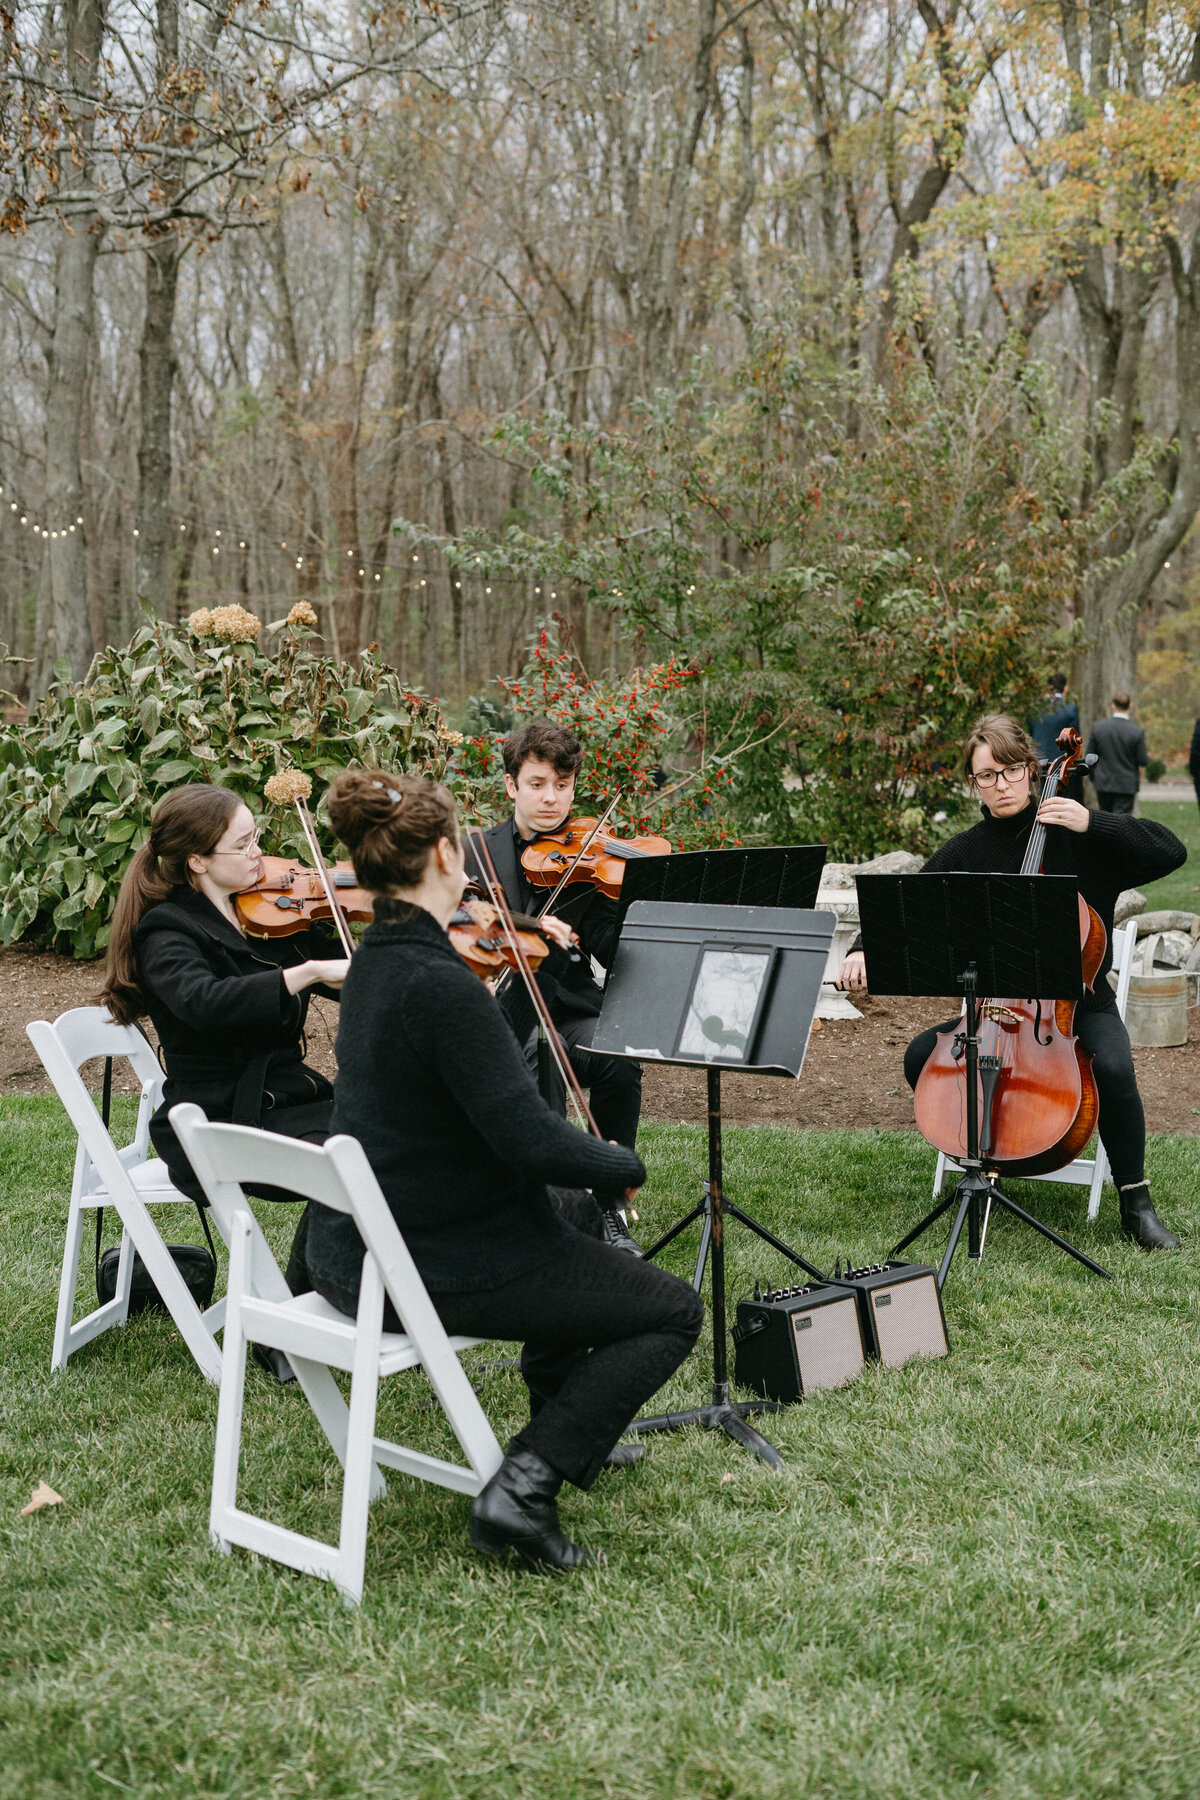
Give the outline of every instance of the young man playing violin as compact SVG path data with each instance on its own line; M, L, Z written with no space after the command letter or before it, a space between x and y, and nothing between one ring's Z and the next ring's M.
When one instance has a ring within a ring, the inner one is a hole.
M1075 876L1080 893L1102 920L1109 942L1093 988L1076 1007L1075 1028L1080 1046L1093 1055L1092 1070L1100 1103L1099 1132L1119 1194L1121 1221L1126 1234L1145 1249L1177 1249L1179 1241L1156 1214L1145 1178L1145 1118L1128 1037L1109 982L1114 909L1120 892L1163 877L1186 860L1186 848L1169 829L1149 820L1114 813L1094 812L1062 794L1038 804L1035 785L1041 775L1037 748L1023 729L1004 715L988 715L979 720L964 746L963 773L981 805L981 822L943 844L925 864L925 871L1018 873L1034 821L1047 826L1043 871ZM906 1079L913 1089L940 1032L959 1028L959 1017L921 1033L909 1044L904 1061ZM865 959L858 939L843 964L838 985L850 989L866 987Z
M605 969L611 965L619 931L619 905L587 882L567 885L540 921L552 951L536 977L580 1084L590 1090L590 1104L602 1137L635 1150L640 1113L642 1072L638 1063L589 1053L603 994L591 970L591 957ZM513 814L483 834L497 875L513 912L540 915L551 890L531 885L521 864L521 854L538 836L559 829L570 816L583 750L570 730L540 718L512 731L503 743L506 793L513 804ZM499 1001L524 1047L531 1067L537 1067L537 1035L530 1005L518 981L504 982ZM629 1232L620 1194L597 1192L607 1242L638 1254ZM467 872L483 887L482 875L473 848L467 848ZM554 1071L552 1101L561 1111L566 1103L561 1081Z

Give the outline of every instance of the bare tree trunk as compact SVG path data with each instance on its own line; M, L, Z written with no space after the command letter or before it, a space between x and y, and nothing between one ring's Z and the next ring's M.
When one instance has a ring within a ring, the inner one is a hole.
M341 655L353 656L361 649L362 604L361 551L357 508L358 386L355 369L355 325L353 263L356 215L353 193L348 190L343 201L342 240L339 249L334 299L336 358L330 393L334 447L333 483L338 565L337 584L336 652Z
M81 465L81 433L94 309L94 270L101 232L93 213L81 211L61 223L56 257L54 326L48 353L49 377L46 414L46 529L54 535L46 539L39 593L38 653L32 692L39 698L51 681L55 663L65 661L73 678L81 678L94 650L89 619L87 561L83 529L83 489ZM90 150L94 125L86 95L93 89L105 31L107 0L64 0L67 79L79 97L69 103L80 160L78 166L69 148L60 154L60 200L90 183Z
M137 508L136 591L166 617L172 592L171 571L174 535L171 530L171 501L173 468L171 436L172 395L175 371L173 329L182 246L178 237L172 234L154 241L145 252L145 314L139 354L140 385L139 484Z

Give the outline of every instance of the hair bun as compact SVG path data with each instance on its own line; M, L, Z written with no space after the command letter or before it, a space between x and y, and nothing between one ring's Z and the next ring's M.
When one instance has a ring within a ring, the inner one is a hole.
M375 894L413 886L420 881L431 847L443 836L457 841L458 831L453 797L445 787L420 777L394 774L379 768L344 772L332 784L327 799L328 815L336 833L349 849L360 883Z

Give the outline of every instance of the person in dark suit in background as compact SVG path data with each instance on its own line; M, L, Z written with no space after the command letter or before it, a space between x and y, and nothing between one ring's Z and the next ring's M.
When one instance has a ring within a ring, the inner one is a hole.
M1092 770L1092 778L1101 811L1131 814L1140 786L1140 770L1149 761L1144 731L1129 718L1131 699L1129 693L1119 693L1112 696L1112 716L1106 720L1098 720L1093 727L1087 745L1087 754L1097 754L1098 760Z
M640 1115L642 1070L636 1062L591 1054L589 1049L602 1001L602 991L593 974L591 957L607 971L615 954L620 918L618 905L588 882L566 886L544 923L554 945L536 977L580 1084L589 1090L590 1105L602 1137L635 1150ZM514 812L483 835L510 908L519 913L539 914L549 891L530 885L520 860L522 850L537 836L556 829L570 817L583 750L574 733L546 719L535 719L511 732L503 744L506 791ZM504 982L499 1000L534 1069L537 1065L537 1036L532 1007L519 981ZM620 1193L597 1192L607 1242L640 1254L630 1234ZM472 844L467 844L467 872L481 884L482 873ZM551 1102L565 1111L565 1091L555 1070Z
M1193 780L1196 791L1198 805L1200 805L1200 717L1195 724L1189 755L1188 768Z
M1029 730L1043 765L1061 754L1058 744L1058 736L1066 728L1080 729L1080 720L1077 704L1066 699L1067 677L1062 672L1049 676L1043 712L1040 717L1030 721ZM1083 776L1081 771L1076 771L1061 791L1069 797L1081 801Z

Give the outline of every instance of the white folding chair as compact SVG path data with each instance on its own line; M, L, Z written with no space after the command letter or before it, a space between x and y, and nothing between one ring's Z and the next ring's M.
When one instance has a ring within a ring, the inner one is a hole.
M165 1204L193 1206L193 1202L171 1184L164 1162L150 1157L149 1122L161 1098L163 1077L151 1045L137 1028L117 1025L103 1007L68 1010L53 1023L35 1020L25 1027L78 1136L52 1353L52 1369L63 1368L71 1354L110 1327L123 1324L127 1317L136 1250L184 1341L205 1377L216 1384L220 1377L221 1353L212 1335L223 1327L224 1300L201 1313L147 1208ZM121 1221L122 1233L115 1298L73 1323L85 1215L110 1207ZM107 1057L126 1059L142 1087L134 1139L118 1150L78 1072L84 1062Z
M338 1135L319 1147L239 1126L208 1122L199 1106L174 1106L172 1122L230 1244L230 1267L210 1518L210 1534L222 1552L237 1544L303 1571L331 1579L350 1605L362 1599L369 1500L385 1490L378 1463L473 1497L499 1468L503 1454L458 1357L481 1339L447 1336L357 1139ZM334 1546L277 1525L237 1507L246 1345L250 1340L286 1353L344 1470L339 1540ZM358 1315L352 1320L314 1293L291 1297L274 1263L276 1283L261 1258L265 1248L241 1186L267 1180L351 1216L365 1245ZM424 1369L467 1460L466 1467L374 1436L379 1380L419 1366ZM335 1367L352 1375L348 1416L329 1371ZM383 1332L385 1293L406 1327L403 1333ZM328 1404L331 1388L342 1411Z
M1089 1187L1088 1219L1093 1222L1098 1216L1103 1185L1109 1174L1107 1155L1097 1134L1094 1157L1077 1159L1062 1169L1025 1178L1052 1182L1085 1185ZM1118 977L1115 995L1119 1017L1125 1018L1137 939L1137 920L1133 919L1113 933L1112 968ZM939 1151L932 1191L935 1197L941 1193L947 1171L961 1172L961 1166Z

